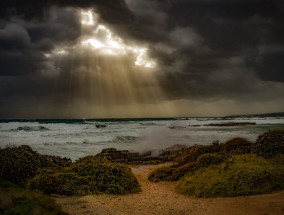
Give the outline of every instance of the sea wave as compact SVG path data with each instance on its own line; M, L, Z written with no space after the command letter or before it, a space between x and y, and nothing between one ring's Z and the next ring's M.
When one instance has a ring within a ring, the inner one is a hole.
M119 143L122 142L134 142L139 138L135 136L118 136L114 138L111 142Z
M163 126L167 124L162 124L158 123L150 122L147 123L147 122L143 123L139 123L140 125L145 126Z
M16 129L12 129L11 131L24 131L28 132L33 131L44 131L51 130L43 126L21 126Z

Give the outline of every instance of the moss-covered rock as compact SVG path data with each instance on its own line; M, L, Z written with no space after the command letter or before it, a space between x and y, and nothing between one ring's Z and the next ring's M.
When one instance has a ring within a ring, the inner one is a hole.
M105 193L110 194L123 194L139 192L140 191L140 187L135 177L128 166L121 164L113 163L102 157L89 156L77 161L68 167L45 170L36 175L30 182L30 187L34 189L38 189L47 194L73 195L76 194L80 195L89 194Z
M259 136L256 141L252 148L253 152L257 154L266 158L270 158L284 153L284 129L280 130L270 130Z

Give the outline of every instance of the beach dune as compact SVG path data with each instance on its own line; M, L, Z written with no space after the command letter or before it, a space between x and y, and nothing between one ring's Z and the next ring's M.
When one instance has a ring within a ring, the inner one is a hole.
M142 192L134 194L120 196L110 195L92 195L80 197L54 197L57 203L61 205L63 210L73 215L138 215L149 215L153 214L160 215L232 215L284 215L284 191L262 195L248 196L225 198L209 198L209 199L190 197L175 192L175 184L171 182L164 182L156 183L150 182L147 178L150 172L157 168L167 164L160 164L158 165L140 165L132 167L133 172L137 178L142 188Z

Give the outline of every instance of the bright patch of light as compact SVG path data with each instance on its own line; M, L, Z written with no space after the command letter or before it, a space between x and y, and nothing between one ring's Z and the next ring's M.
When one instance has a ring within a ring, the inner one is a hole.
M90 26L94 26L95 22L94 16L91 10L87 10L87 11L82 10L81 13L81 24L84 25Z
M44 55L46 58L50 58L51 56L51 54L49 53L44 53Z
M83 45L86 45L93 48L98 49L105 48L105 45L101 42L99 40L93 39L88 39L82 42Z
M92 51L96 51L96 54L104 55L109 56L125 56L133 58L133 64L136 66L151 69L155 68L157 65L155 61L151 60L148 56L148 52L147 48L140 47L136 46L132 46L127 44L119 37L113 34L110 29L103 25L96 23L97 16L90 10L81 10L81 21L82 25L85 25L84 29L88 33L83 33L81 38L78 44L72 47L66 46L57 47L56 49L49 53L44 53L45 58L51 58L59 56L64 56L69 54L73 52L77 49L83 48Z
M82 10L81 23L83 24L94 28L94 30L88 38L84 38L81 42L82 47L87 48L91 50L96 50L97 53L105 55L119 56L126 55L134 56L134 64L141 67L148 68L155 68L156 64L153 60L149 59L147 52L147 48L143 48L131 46L124 43L122 39L114 35L113 34L110 29L105 26L100 24L96 24L94 15L91 10L86 11Z
M63 55L67 54L67 51L63 49L60 49L55 51L57 55Z

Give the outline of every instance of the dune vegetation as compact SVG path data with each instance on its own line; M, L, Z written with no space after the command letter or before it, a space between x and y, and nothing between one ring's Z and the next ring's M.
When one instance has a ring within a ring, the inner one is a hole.
M33 190L24 189L6 181L0 180L0 214L5 215L20 215L24 214L41 215L67 215L67 213L63 212L61 209L54 201L51 197L44 195L40 192L32 191Z
M70 159L57 157L53 156L41 155L33 150L28 146L23 145L18 147L8 147L0 150L0 180L4 180L9 181L26 188L30 188L42 191L47 194L73 195L74 194L78 195L103 193L112 194L124 194L138 192L140 191L140 187L135 177L132 173L130 168L122 164L113 163L103 157L97 156L88 156L80 159L72 163Z
M205 168L201 168L191 175L187 175L178 182L177 186L177 190L182 193L189 195L193 195L197 197L233 196L257 194L270 193L268 192L284 189L284 165L279 163L275 163L269 160L267 160L254 154L244 154L242 155L235 155L223 162L217 165L211 165Z
M54 193L64 195L76 195L97 194L101 193L114 194L125 194L138 192L140 191L140 187L130 168L122 164L113 163L103 157L89 156L84 158L80 159L69 166L64 168L45 169L41 171L34 177L30 181L29 186L33 189L38 189L47 194L51 194Z
M184 194L200 197L235 196L267 193L284 189L284 157L283 153L284 147L284 130L271 130L259 136L257 140L253 143L243 138L234 138L224 143L215 142L207 146L194 146L187 150L187 153L176 158L173 165L154 170L149 176L149 180L154 182L165 181L177 181L177 191Z

